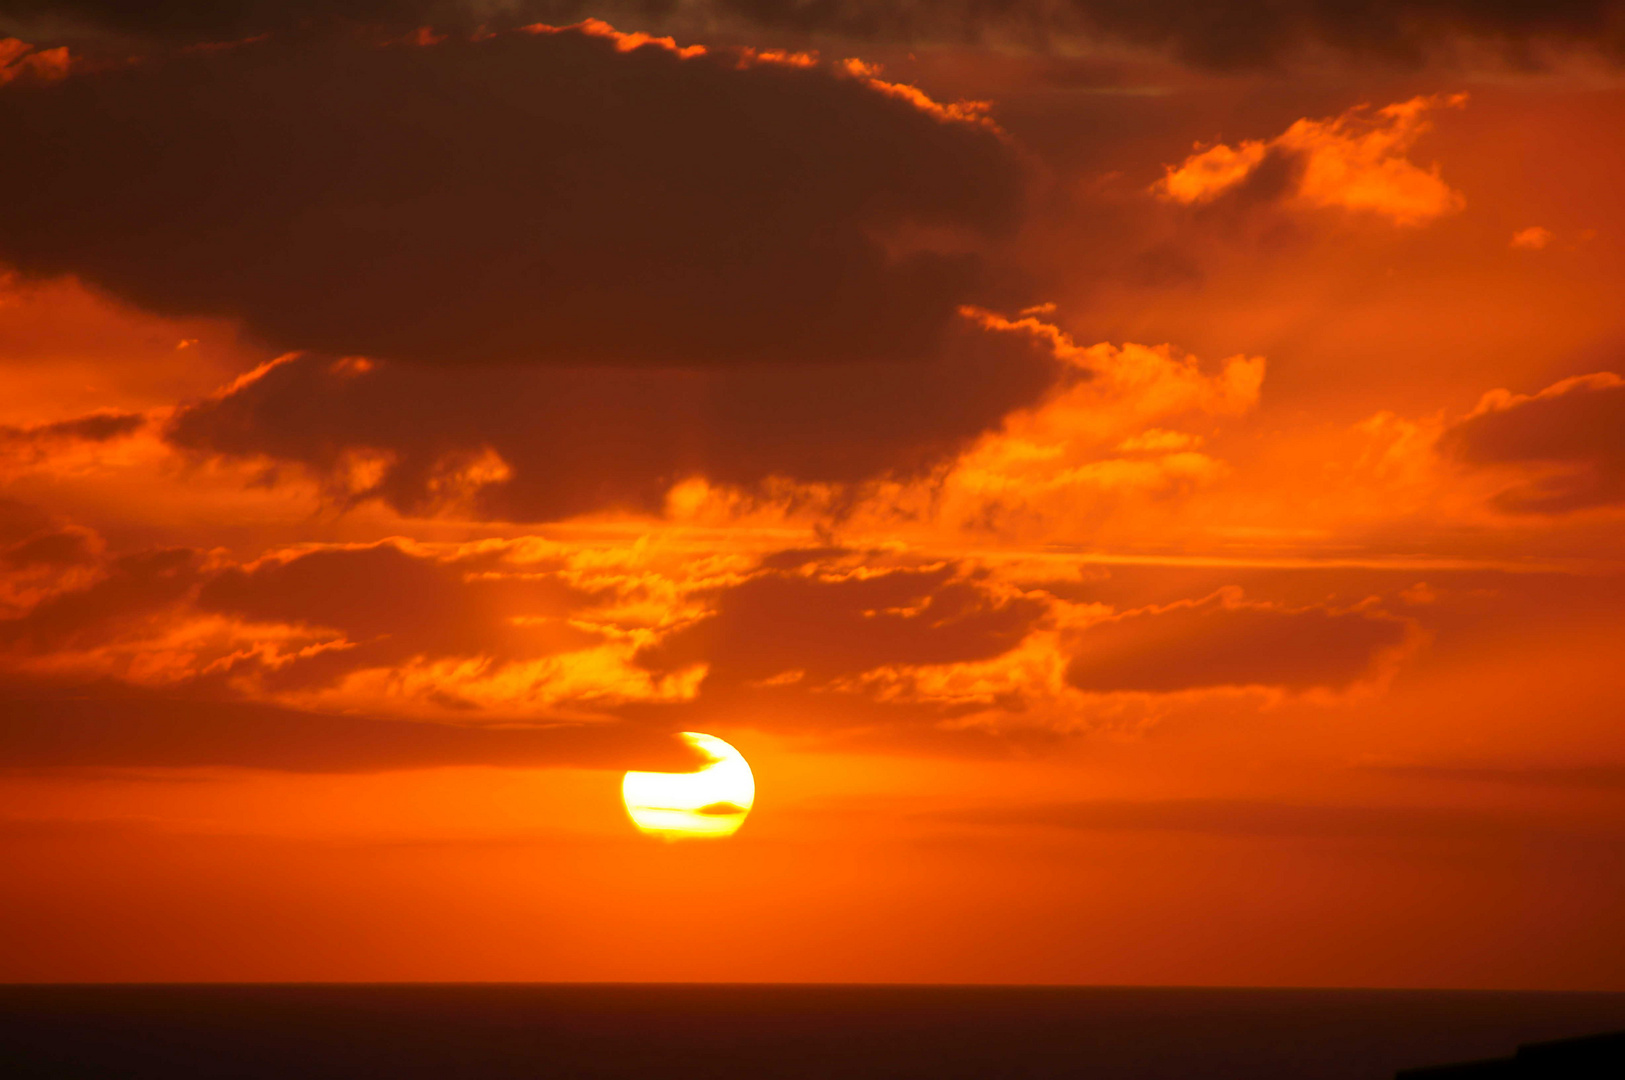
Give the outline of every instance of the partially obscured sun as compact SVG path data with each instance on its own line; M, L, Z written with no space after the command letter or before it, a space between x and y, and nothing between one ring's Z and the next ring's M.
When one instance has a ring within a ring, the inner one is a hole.
M669 838L716 838L730 836L741 827L754 801L754 778L747 762L733 746L713 736L687 731L679 736L712 761L693 773L626 772L622 786L623 798L629 815L640 830Z

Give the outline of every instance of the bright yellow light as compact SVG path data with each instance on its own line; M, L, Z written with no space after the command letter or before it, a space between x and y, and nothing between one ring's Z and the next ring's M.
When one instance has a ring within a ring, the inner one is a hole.
M740 828L753 803L755 786L749 765L735 748L715 736L685 731L680 736L712 761L693 773L626 772L622 785L623 799L630 816L639 829L671 839L690 838L717 838L730 836Z

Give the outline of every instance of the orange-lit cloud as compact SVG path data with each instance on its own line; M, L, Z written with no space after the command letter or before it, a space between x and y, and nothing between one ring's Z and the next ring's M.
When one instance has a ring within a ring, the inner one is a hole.
M1033 404L1006 410L1001 423L953 451L947 446L922 470L907 458L833 488L829 484L768 485L753 493L697 480L674 488L666 509L679 521L731 520L774 504L793 519L808 522L821 518L851 539L905 535L919 541L949 536L999 544L1077 539L1095 534L1108 520L1153 506L1172 505L1227 476L1228 465L1205 451L1205 439L1218 425L1246 415L1257 403L1265 371L1264 357L1236 356L1211 365L1168 345L1078 345L1061 328L1032 315L1013 320L977 309L963 311L966 321L1022 355L1048 355L1053 363L1050 383Z
M708 53L704 45L679 46L671 36L657 37L641 31L626 33L617 30L608 23L598 19L587 19L572 27L558 27L542 23L533 24L520 28L525 32L537 34L554 34L562 32L574 31L605 39L613 43L618 52L630 52L648 45L660 48L682 59L704 56ZM441 39L419 44L438 44Z
M1535 251L1541 250L1548 246L1553 238L1553 234L1550 230L1540 226L1532 226L1515 232L1510 242L1510 246L1516 249Z
M1159 196L1177 203L1200 204L1260 183L1259 196L1310 209L1334 208L1379 215L1400 226L1416 226L1462 209L1466 200L1443 181L1438 166L1420 168L1405 155L1432 124L1424 116L1431 109L1465 105L1466 95L1418 97L1373 111L1359 105L1338 117L1324 120L1301 119L1274 139L1243 141L1233 148L1222 143L1194 153L1178 166L1167 166L1165 176L1152 187Z
M603 556L582 552L531 559L523 547L412 549L389 543L280 551L242 567L181 548L104 558L95 535L67 530L27 534L4 551L17 611L0 622L0 666L16 674L112 678L144 686L210 686L250 700L276 700L312 708L483 721L498 717L589 717L628 701L685 700L707 669L703 659L657 675L632 661L684 614L682 595L710 583L692 566L667 589L649 593L659 582L591 569Z
M1203 434L1178 428L1186 423L1204 430L1215 420L1243 415L1256 404L1265 369L1264 358L1235 356L1205 370L1199 361L1169 346L1114 345L1077 346L1067 334L1032 317L1013 322L995 316L977 315L990 330L1042 340L1073 370L1074 380L1038 405L1011 413L998 431L987 435L955 460L930 494L943 519L969 531L992 530L1004 536L1076 534L1126 499L1165 497L1207 483L1225 473L1226 465L1203 451Z
M70 68L69 49L62 47L41 50L17 38L0 37L0 86L15 81L49 82L66 77Z

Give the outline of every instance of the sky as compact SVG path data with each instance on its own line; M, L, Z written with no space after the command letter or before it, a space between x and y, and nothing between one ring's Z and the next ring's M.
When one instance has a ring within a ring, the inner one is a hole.
M1616 0L1359 0L659 1L531 0L0 0L0 926L0 981L671 980L1625 989L1625 60L1625 7ZM625 772L691 772L707 763L677 732L718 736L750 762L756 802L733 836L671 841L635 829L620 796Z

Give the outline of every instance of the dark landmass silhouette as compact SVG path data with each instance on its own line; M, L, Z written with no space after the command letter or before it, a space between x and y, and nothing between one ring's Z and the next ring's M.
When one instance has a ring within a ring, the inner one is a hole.
M307 1080L334 1078L498 1080L869 1080L1390 1080L1398 1070L1425 1063L1493 1058L1527 1044L1625 1027L1625 994L1156 988L772 985L326 984L318 985L0 985L0 1076L16 1078Z
M1449 1065L1400 1070L1395 1080L1531 1080L1617 1080L1625 1075L1625 1031L1522 1045L1512 1057Z

